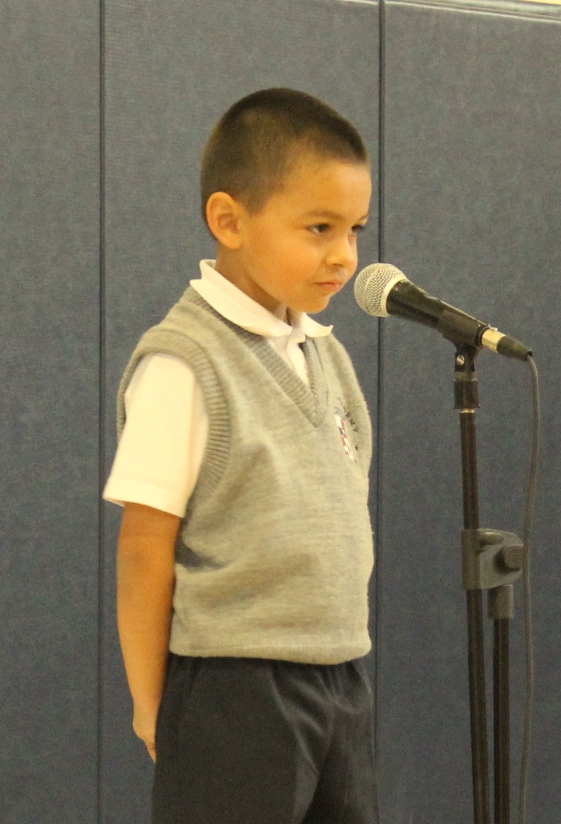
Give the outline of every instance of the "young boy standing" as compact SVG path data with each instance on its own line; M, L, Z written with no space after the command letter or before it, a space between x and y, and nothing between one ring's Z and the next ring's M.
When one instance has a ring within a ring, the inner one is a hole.
M371 729L372 695L361 659L369 650L367 589L373 561L372 537L367 505L371 436L367 409L348 356L328 329L307 316L322 311L354 274L357 264L357 235L367 220L372 184L366 150L356 130L333 110L309 95L286 89L270 89L250 95L232 106L215 127L204 153L201 180L203 216L217 243L217 259L200 263L202 278L193 282L163 322L143 335L125 372L119 394L120 445L104 496L125 506L118 551L118 623L123 655L134 706L133 727L155 761L152 824L374 824L374 786Z

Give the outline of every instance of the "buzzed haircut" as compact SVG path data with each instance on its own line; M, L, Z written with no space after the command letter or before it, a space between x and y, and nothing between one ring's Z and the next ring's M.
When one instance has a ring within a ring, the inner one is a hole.
M310 155L352 163L369 164L368 152L360 135L354 126L329 106L311 95L287 88L273 88L255 92L235 103L221 118L211 134L203 154L201 173L202 216L206 223L206 205L213 192L222 191L241 201L249 212L258 212L272 194L281 189L286 177L300 157Z

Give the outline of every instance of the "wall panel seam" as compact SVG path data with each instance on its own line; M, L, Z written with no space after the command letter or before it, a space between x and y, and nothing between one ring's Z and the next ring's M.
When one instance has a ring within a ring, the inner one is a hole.
M101 824L103 817L103 803L102 788L103 760L104 646L105 642L103 617L105 568L105 515L101 497L105 475L105 406L106 362L105 341L106 337L105 298L106 293L105 228L105 197L106 191L105 176L105 0L99 0L99 412L98 416L99 428L99 488L98 501L99 511L98 550L98 731L97 758L97 823Z
M382 383L383 365L383 353L382 324L377 320L378 345L377 350L377 375L376 444L375 461L376 495L374 531L376 540L376 565L374 591L375 595L374 643L375 655L374 690L375 724L374 732L375 764L379 764L379 745L378 726L379 706L380 638L381 600L380 596L381 584L381 558L380 545L382 510L381 482L382 478L382 429L383 387ZM379 65L378 70L378 175L378 261L384 261L384 109L385 97L384 93L385 79L385 1L380 0L379 7L378 48ZM379 802L379 792L377 786L377 805ZM376 778L380 775L376 765ZM378 808L378 818L380 813Z

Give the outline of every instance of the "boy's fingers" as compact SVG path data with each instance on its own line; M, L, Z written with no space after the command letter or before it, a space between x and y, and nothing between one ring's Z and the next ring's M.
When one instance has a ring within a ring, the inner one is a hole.
M133 726L135 734L143 741L153 761L156 762L155 730L146 727L142 728L137 722L137 719L135 715Z
M142 740L146 747L150 756L155 763L156 760L156 749L155 742L153 738L148 736L139 735L138 737Z

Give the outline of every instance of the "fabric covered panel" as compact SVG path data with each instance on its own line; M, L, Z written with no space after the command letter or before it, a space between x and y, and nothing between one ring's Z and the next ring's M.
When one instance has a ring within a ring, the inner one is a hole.
M0 365L0 436L2 447L0 506L2 545L0 556L0 726L3 732L0 759L0 819L3 824L53 824L96 821L97 799L98 497L99 349L99 4L85 0L22 3L9 0L2 5L0 44L2 91L0 234L0 336L3 344Z
M541 375L544 416L541 487L533 550L537 693L530 815L537 821L554 820L560 806L557 746L561 709L557 687L561 667L558 590L561 574L557 551L561 507L557 357L560 343L559 273L561 261L559 242L561 167L561 91L558 65L561 42L558 8L548 13L527 4L431 4L388 2L384 17L383 204L383 254L420 287L533 346ZM435 332L391 318L382 324L381 519L379 573L379 755L383 819L398 824L414 821L464 822L472 817L465 607L461 581L460 536L462 521L459 428L453 405L453 346ZM482 409L477 413L481 525L522 534L522 514L526 491L531 409L529 372L525 365L485 353L477 359ZM517 782L522 720L522 587L516 585L516 619L512 622L513 784Z
M119 377L141 332L160 319L180 295L191 277L198 277L198 260L213 255L215 247L201 220L198 185L200 154L214 123L234 101L256 89L277 86L292 86L323 98L358 125L368 142L376 167L378 92L378 4L329 0L280 0L274 3L246 0L181 2L168 0L156 4L117 2L106 5L106 107L105 114L106 238L105 455L107 473L115 446L114 401ZM105 511L106 586L104 659L103 780L103 822L136 823L147 821L151 766L143 746L133 739L130 706L114 629L114 554L120 515L116 508L108 505ZM333 310L325 314L355 357L373 409L376 405L376 322L358 312L350 289L333 301ZM371 227L362 242L362 264L374 259L377 248L377 196L373 200Z

